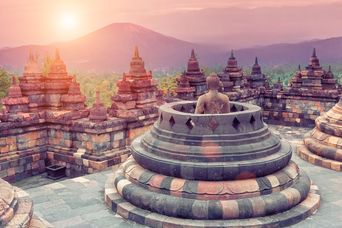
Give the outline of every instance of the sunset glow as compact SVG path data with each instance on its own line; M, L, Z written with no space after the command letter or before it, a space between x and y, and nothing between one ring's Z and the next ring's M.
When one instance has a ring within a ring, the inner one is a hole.
M143 1L133 0L129 1L119 0L114 1L108 0L93 1L89 0L62 0L58 1L46 0L28 1L24 4L19 1L0 1L0 8L4 9L0 16L0 23L2 27L6 27L6 33L0 37L0 47L30 44L43 44L73 40L113 23L126 22L138 24L161 33L185 40L194 42L207 43L220 38L224 43L228 43L236 48L267 44L277 42L293 42L310 39L340 36L341 32L332 26L323 26L341 19L340 8L342 4L342 0L281 0L277 1L265 0L252 0L248 1L236 0L214 0L210 1L190 0L183 1L177 0L149 0ZM278 28L275 34L268 29L275 26ZM211 14L212 9L219 9L215 14ZM25 33L26 28L30 28L30 34ZM20 40L24 33L26 40ZM252 36L247 32L253 32ZM223 32L229 31L228 35Z
M63 29L72 30L70 29L75 29L76 25L77 25L77 21L75 15L72 15L74 14L67 12L65 12L60 15L60 25Z
M342 175L334 174L342 171L342 32L338 25L342 20L342 0L69 0L0 0L0 167L0 227L44 228L49 227L193 227L233 227L308 227L319 228L342 227Z

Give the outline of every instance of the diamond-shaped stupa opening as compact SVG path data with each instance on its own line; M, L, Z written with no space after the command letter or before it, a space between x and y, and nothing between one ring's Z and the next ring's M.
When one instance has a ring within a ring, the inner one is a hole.
M186 123L187 126L189 130L192 130L194 126L194 123L190 117Z
M237 131L240 124L240 121L235 117L232 123L232 125Z
M250 119L250 122L253 126L255 122L256 121L253 115L252 115Z
M172 115L170 119L169 118L169 122L171 126L172 127L173 127L175 123L174 117Z

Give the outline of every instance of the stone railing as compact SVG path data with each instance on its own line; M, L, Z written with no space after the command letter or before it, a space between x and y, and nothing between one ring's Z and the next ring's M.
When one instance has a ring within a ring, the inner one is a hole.
M245 133L262 128L264 125L262 118L261 108L253 105L234 102L230 103L231 112L223 114L193 114L196 107L196 102L193 101L183 102L172 103L161 106L159 112L159 118L156 124L158 124L158 128L169 131L194 135L229 134Z

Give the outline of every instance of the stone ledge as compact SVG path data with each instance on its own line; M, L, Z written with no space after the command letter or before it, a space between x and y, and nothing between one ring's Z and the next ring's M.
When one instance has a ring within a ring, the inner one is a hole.
M28 193L21 189L16 187L12 186L6 182L2 181L0 188L8 186L12 189L15 195L15 200L17 203L12 210L12 216L7 218L9 220L0 221L0 225L1 227L8 228L46 228L53 227L49 223L33 215L33 202L29 197ZM3 225L1 222L6 222ZM4 200L8 200L6 197ZM13 205L8 205L11 206Z
M337 171L342 171L342 162L340 162L322 157L312 153L312 152L309 151L305 145L298 145L296 151L299 157L308 162L312 164Z
M162 215L141 209L136 207L125 200L119 195L115 189L112 176L108 178L105 187L105 191L104 195L107 206L115 213L117 213L125 219L128 219L138 223L152 227L207 227L283 227L292 225L299 222L312 215L316 212L320 204L320 195L317 186L312 184L307 198L299 204L286 212L264 217L258 217L250 219L217 220L197 220L181 219Z
M104 170L111 166L119 164L123 162L128 158L130 154L128 149L123 149L112 155L107 157L100 161L90 160L91 159L82 158L80 154L76 153L72 154L62 153L58 153L50 151L47 152L48 159L50 160L52 164L57 164L66 166L67 169L66 174L68 176L92 173L99 171Z
M43 219L35 215L34 214L30 222L29 228L53 228L53 227L50 223Z

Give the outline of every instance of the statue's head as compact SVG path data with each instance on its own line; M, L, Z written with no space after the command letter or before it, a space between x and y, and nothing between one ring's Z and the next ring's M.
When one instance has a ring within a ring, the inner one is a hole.
M216 73L211 73L207 78L206 80L207 86L209 90L220 90L221 84L221 82L219 78Z

